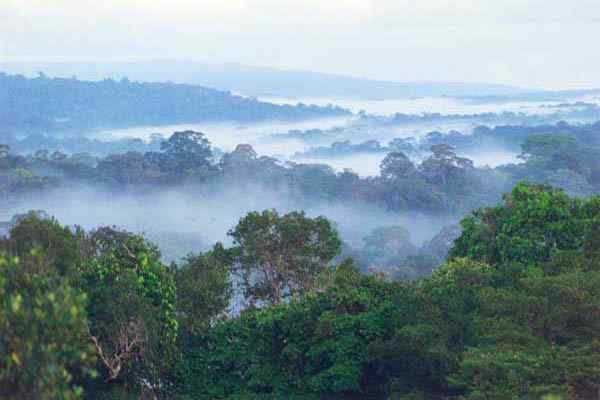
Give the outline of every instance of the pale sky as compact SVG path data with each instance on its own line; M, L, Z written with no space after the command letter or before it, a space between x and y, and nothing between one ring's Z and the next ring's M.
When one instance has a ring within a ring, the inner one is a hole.
M217 63L228 62L293 69L302 69L397 81L452 81L501 83L554 89L588 87L600 87L600 53L597 49L600 36L600 0L241 0L0 0L0 61L128 61L163 58L192 60Z

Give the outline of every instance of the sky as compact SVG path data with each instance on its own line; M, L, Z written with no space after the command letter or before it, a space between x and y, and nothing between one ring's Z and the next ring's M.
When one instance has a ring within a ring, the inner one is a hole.
M21 61L134 61L167 58L215 63L234 62L243 64L344 74L367 78L400 81L443 81L499 83L550 89L600 87L600 53L596 49L600 31L600 0L100 0L0 0L0 62Z

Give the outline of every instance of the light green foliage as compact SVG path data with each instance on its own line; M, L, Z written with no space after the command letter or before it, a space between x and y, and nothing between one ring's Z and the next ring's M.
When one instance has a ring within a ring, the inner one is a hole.
M83 238L83 232L79 229L73 231L67 227L63 227L54 219L46 216L41 212L32 211L26 214L15 217L14 225L11 230L9 238L0 240L0 248L4 250L10 255L19 257L21 268L27 268L31 273L46 274L58 274L66 276L72 276L76 273L76 269L81 261L81 252L80 245Z
M176 294L174 281L170 270L159 261L160 254L157 249L142 237L109 228L102 228L92 234L89 240L89 259L81 267L79 284L89 297L88 313L89 317L89 337L95 345L101 360L101 371L105 379L116 382L126 382L134 388L139 386L143 381L152 388L156 388L175 343L178 329L178 324L175 313Z
M595 398L600 387L599 368L600 316L597 311L600 307L600 266L596 244L600 234L598 230L600 217L599 198L583 201L567 197L563 192L546 187L518 185L502 206L477 212L474 217L463 220L463 234L455 243L452 253L453 257L464 256L488 262L490 266L486 273L487 284L477 291L471 316L474 339L459 368L451 377L451 383L465 389L469 398L482 399L525 398L536 399L546 395L563 395L567 398Z
M86 330L86 296L70 286L64 278L29 272L20 265L17 260L0 256L0 399L73 399L81 397L82 389L76 384L77 380L94 376L95 354L89 343L84 339Z
M500 206L477 211L462 221L462 235L456 240L448 261L426 278L411 282L394 282L360 274L350 259L333 268L328 262L339 252L339 239L327 220L294 213L281 216L274 211L247 214L231 232L235 244L228 250L217 244L211 252L187 258L178 270L161 265L158 250L139 236L104 227L91 235L72 234L51 221L26 220L16 230L15 242L5 247L17 255L32 250L26 269L4 260L0 277L0 327L10 335L2 336L1 379L17 383L14 390L52 390L50 397L76 397L75 383L82 382L89 398L141 398L144 390L159 398L202 399L498 399L597 399L600 380L600 197L581 200L546 186L519 184ZM230 270L242 277L248 301L261 304L230 316L223 314L232 296ZM92 344L100 357L101 379L84 379L87 369L79 354ZM369 239L374 252L387 251L385 230ZM392 238L406 239L402 231L392 231ZM26 357L36 357L34 363L18 364ZM17 391L16 398L29 398Z
M598 215L587 215L584 210L587 206L579 200L568 197L564 192L545 186L518 184L509 196L505 196L503 205L477 211L462 221L463 235L455 241L450 257L465 256L484 261L493 265L514 262L531 264L550 260L553 252L560 250L579 250L591 226L592 218L600 218Z

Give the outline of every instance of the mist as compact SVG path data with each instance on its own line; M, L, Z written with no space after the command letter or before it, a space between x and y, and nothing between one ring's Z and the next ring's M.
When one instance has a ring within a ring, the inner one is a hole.
M255 185L228 187L194 187L184 186L169 189L132 192L110 191L84 186L71 185L36 196L2 204L0 211L0 221L8 221L13 215L35 210L43 210L65 225L72 226L77 225L89 230L102 226L113 226L144 235L159 246L166 261L175 261L191 252L206 251L217 242L230 243L227 234L247 212L274 208L281 214L293 211L304 210L309 217L324 216L331 220L345 242L356 250L362 246L362 239L376 227L398 225L406 227L411 233L412 243L419 245L433 237L443 227L457 221L452 217L433 217L412 213L393 213L371 205L352 203L301 201L283 192L277 192Z
M193 130L203 132L213 145L225 151L232 151L239 143L249 143L261 154L270 155L280 154L289 155L299 149L295 146L303 146L298 140L291 146L287 143L277 143L261 140L264 137L279 133L286 133L292 130L301 130L320 129L325 130L340 126L345 126L351 121L351 117L315 119L293 122L272 121L261 123L251 123L245 124L233 123L176 124L178 125L146 126L124 129L111 129L89 132L89 136L105 141L127 138L138 138L148 141L152 134L159 133L166 137L177 131Z

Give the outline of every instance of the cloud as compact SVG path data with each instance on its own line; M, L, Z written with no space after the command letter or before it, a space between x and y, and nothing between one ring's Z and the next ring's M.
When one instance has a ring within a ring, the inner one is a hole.
M344 73L381 79L486 81L557 88L566 87L600 86L600 77L595 73L600 67L600 55L590 50L590 39L600 35L600 2L593 0L566 1L562 0L326 0L102 0L0 0L0 60L128 60L158 58L176 58L220 62L233 62Z

